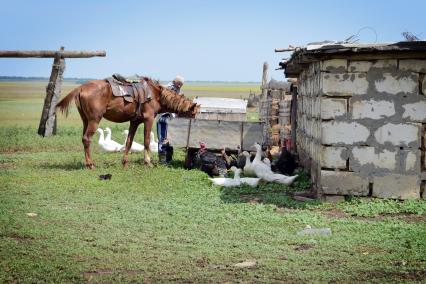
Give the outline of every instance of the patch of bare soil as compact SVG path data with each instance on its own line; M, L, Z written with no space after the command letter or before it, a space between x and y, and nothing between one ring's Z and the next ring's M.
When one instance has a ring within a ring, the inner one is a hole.
M205 257L200 257L202 258L198 258L196 261L196 266L200 268L203 268L208 266L209 264L209 262L207 258Z
M4 235L0 235L0 237L4 237L15 240L19 242L28 242L34 240L34 238L30 236L21 235L14 233L10 233L12 234Z
M242 194L239 196L241 201L243 201L253 205L262 204L263 204L264 201L263 198L262 198L264 194L268 193L269 194L280 194L290 196L287 193L280 190L276 190L272 191L273 190L269 191L258 191L257 193L249 194ZM277 205L279 207L283 207L278 205Z
M384 253L391 252L382 248L371 246L361 246L357 248L356 247L356 251L361 254L368 255L366 254Z
M409 223L426 223L426 214L419 215L413 214L387 214L375 216L368 217L362 216L353 216L346 213L342 210L337 208L332 208L334 209L323 211L318 211L327 217L339 219L352 218L356 220L369 221L375 221L396 220L400 220Z
M249 203L253 205L258 205L256 204L262 203L262 199L259 197L257 197L261 194L242 194L244 195L240 195L240 199L245 202Z
M335 218L340 219L351 217L349 215L340 209L336 208L333 209L325 211L320 211L321 213L327 217L331 218Z
M284 214L293 213L297 210L295 209L284 207L277 207L275 211L275 213L280 214Z
M416 281L423 282L426 278L426 270L422 270L412 270L390 271L383 271L379 270L365 271L360 272L358 280L362 280L371 281L377 283L382 283L383 279L387 279L398 282L399 281Z
M104 269L99 269L97 270L84 272L83 275L84 278L89 281L93 279L93 278L100 277L104 275L121 274L130 275L128 276L137 275L143 273L143 271L141 270L134 270L124 269L120 270Z
M16 169L17 166L15 166L17 165L11 162L4 162L0 161L0 169Z
M308 250L314 247L316 245L312 244L301 244L297 246L293 249L296 251L303 251Z
M426 214L419 215L413 214L388 214L384 215L380 215L371 217L353 216L351 217L357 220L373 221L394 220L398 220L403 221L407 223L425 223L426 221Z

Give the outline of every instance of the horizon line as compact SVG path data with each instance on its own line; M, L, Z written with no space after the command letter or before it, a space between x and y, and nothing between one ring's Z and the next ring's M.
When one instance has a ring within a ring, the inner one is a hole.
M6 80L4 79L15 80L47 80L51 79L49 77L37 76L9 76L3 75L5 76L0 76L0 80ZM254 83L259 84L262 82L258 81L244 81L232 80L228 81L220 80L189 80L184 83L188 83L193 82L193 83L202 82L216 82L221 83L219 82L234 83ZM64 77L63 80L71 81L74 80L79 80L77 81L86 80L84 81L94 80L105 79L103 78L97 78L77 77ZM169 81L167 80L158 80L164 82Z

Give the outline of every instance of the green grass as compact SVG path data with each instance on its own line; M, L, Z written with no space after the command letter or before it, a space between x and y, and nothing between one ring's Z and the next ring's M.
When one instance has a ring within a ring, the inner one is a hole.
M248 95L250 91L260 93L260 83L194 83L190 82L186 84L182 89L185 93L196 92L210 92L214 91L222 94L225 93L233 93L238 92L236 93L244 92Z
M140 164L142 154L131 154L129 168L125 171L121 166L122 153L101 153L94 142L93 157L97 167L93 170L85 170L80 136L81 128L79 120L67 122L61 117L57 137L38 138L31 110L37 111L40 102L34 101L22 115L22 119L1 116L9 122L0 126L0 283L28 283L135 282L261 282L266 283L347 282L422 282L426 277L426 201L412 201L368 200L355 198L335 205L297 201L291 198L293 192L306 189L310 185L306 173L300 172L301 178L291 187L265 183L256 189L245 186L234 188L220 188L212 185L205 174L197 170L183 170L184 151L178 150L170 167L159 166L148 168ZM306 226L332 228L333 236L326 237L314 236L300 237L295 234ZM127 124L114 124L104 121L104 125L112 126L114 138L119 141L119 133ZM243 269L233 265L251 259L258 261L256 267ZM100 180L98 175L112 173L111 180ZM9 109L2 104L0 86L0 108ZM28 217L26 213L36 213L37 217Z
M419 200L408 200L403 202L396 200L373 199L369 200L354 198L348 202L340 203L337 206L345 212L352 215L357 216L370 217L374 217L382 215L403 214L411 214L422 215L426 213L426 202Z

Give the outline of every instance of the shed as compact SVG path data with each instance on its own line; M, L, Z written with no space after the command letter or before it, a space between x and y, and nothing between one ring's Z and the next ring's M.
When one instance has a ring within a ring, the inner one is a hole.
M311 45L296 48L288 60L280 63L287 77L298 78L297 111L297 125L296 142L298 155L303 166L310 172L314 187L319 195L326 197L340 195L370 196L384 198L409 199L425 198L426 170L425 154L426 143L426 41L421 41L387 44L338 44L332 43Z
M198 119L216 120L231 121L246 121L247 101L242 99L221 98L209 97L196 97L193 101L201 106L200 113L195 117Z

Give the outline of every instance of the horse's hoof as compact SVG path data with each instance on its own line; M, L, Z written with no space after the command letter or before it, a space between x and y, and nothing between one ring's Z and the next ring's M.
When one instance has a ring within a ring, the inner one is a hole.
M144 165L145 165L149 167L149 168L153 168L155 166L150 162L146 162L145 160Z
M93 164L86 164L86 168L91 170L95 168L95 165Z

